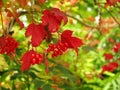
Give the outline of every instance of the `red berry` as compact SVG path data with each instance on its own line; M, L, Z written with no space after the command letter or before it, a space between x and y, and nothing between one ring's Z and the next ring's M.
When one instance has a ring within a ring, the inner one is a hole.
M113 59L113 55L110 53L104 53L105 60L109 60Z
M111 62L107 65L103 65L102 68L102 73L104 73L106 71L112 72L116 69L118 68L119 64L116 62Z
M15 39L9 36L4 36L6 37L0 37L0 53L3 54L4 54L4 53L9 55L10 54L14 52L15 52L15 50L18 46L18 42L15 41Z
M55 57L63 54L68 48L68 44L66 43L60 42L60 41L56 44L50 44L48 50L47 48L47 52L52 52L52 57Z
M36 63L36 59L34 58L31 60L33 65Z
M35 57L35 56L34 52L31 56L34 57Z

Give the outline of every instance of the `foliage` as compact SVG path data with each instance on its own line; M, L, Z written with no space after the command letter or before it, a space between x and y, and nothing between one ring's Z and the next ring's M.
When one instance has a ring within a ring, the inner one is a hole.
M0 61L0 90L120 90L120 72L120 54L120 21L119 23L120 15L120 0L0 0Z

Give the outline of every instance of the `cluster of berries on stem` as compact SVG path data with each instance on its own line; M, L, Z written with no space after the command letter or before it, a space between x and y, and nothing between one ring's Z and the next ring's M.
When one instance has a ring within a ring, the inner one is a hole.
M16 48L18 47L18 43L13 37L6 35L7 36L0 37L0 54L5 54L9 55L15 52Z
M50 52L52 52L52 56L53 58L59 55L62 55L68 48L68 44L67 43L59 42L56 44L49 44L49 48L47 50L48 54Z

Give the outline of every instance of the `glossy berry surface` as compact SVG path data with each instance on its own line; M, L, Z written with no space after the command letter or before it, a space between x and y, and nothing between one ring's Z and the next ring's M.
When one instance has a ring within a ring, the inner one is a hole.
M68 48L68 44L67 43L59 42L56 44L50 44L48 50L47 48L47 52L52 52L52 57L55 57L63 54Z
M42 61L42 57L43 59L42 54L38 54L35 52L31 54L31 63L32 65L36 64L40 64Z
M24 71L29 69L31 65L38 64L42 63L43 59L43 57L41 53L37 53L37 52L33 50L29 50L31 51L28 51L23 55L21 59L22 63L22 68L20 68Z
M8 55L14 52L16 51L14 50L18 47L18 43L13 37L9 36L4 36L6 37L0 37L0 54L8 54Z

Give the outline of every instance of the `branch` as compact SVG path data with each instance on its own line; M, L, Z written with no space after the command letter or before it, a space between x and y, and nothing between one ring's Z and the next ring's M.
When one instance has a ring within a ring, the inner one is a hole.
M77 18L71 15L67 14L64 14L67 16L72 18L77 21L81 24L85 26L90 28L94 28L98 29L98 27L96 26L90 25L86 23L85 23Z
M103 8L109 13L116 23L120 26L120 22L115 18L117 17L114 17L112 13L108 10L105 8L101 6Z

